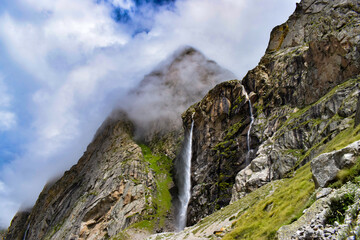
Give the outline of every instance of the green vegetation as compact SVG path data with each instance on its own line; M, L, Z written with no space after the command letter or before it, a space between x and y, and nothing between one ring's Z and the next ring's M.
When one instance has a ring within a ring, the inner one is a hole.
M238 134L239 130L244 126L244 120L240 121L232 125L225 131L226 135L224 139L227 140L233 139L234 137L234 135Z
M312 200L311 196L314 191L314 184L311 179L310 165L307 164L298 170L293 178L281 180L276 190L272 195L253 204L244 212L238 217L237 221L233 223L234 229L223 238L224 240L235 239L273 239L277 230L283 225L288 224L295 220L301 215L303 210ZM244 198L251 197L251 194L250 194Z
M51 234L49 234L43 239L51 239L62 227L64 225L65 219L62 220L62 221L57 224L57 225L53 227L50 233Z
M149 212L154 213L145 216L143 221L136 223L128 228L138 228L147 230L153 232L156 227L163 227L165 223L165 217L168 213L171 207L171 195L169 191L169 185L171 184L172 180L170 172L172 167L172 160L165 155L159 154L154 155L149 147L143 144L138 145L141 147L145 162L149 163L149 169L154 173L156 185L156 190L152 198L152 205L148 207Z
M141 144L141 146L145 161L150 164L150 169L154 172L155 176L156 186L157 187L156 192L156 196L153 200L155 206L156 212L156 217L160 217L160 221L159 226L163 226L165 218L164 217L171 207L171 195L169 191L169 186L172 181L170 172L172 167L172 160L167 157L168 156L162 155L153 155L151 150L148 146Z
M215 212L211 215L203 219L197 224L192 233L195 234L200 233L211 225L216 224L214 225L218 226L219 222L224 220L228 218L232 221L240 216L247 211L250 207L255 205L259 203L259 201L264 199L268 196L274 191L281 185L281 181L274 181L260 188L255 191L250 193L245 197L237 201L232 204L225 207L220 210Z
M169 191L169 187L172 181L171 175L171 171L173 164L171 159L166 156L162 154L154 154L151 149L151 148L143 144L139 144L140 148L141 147L144 158L145 163L148 163L148 170L153 172L154 176L155 176L156 190L151 190L151 195L146 195L148 206L146 207L147 215L143 216L143 220L139 222L133 224L115 236L110 239L115 240L121 240L130 239L129 235L127 232L128 229L139 229L151 232L151 233L155 232L156 228L162 228L165 224L165 216L169 213L171 206L171 195Z
M330 152L332 151L341 149L354 142L360 140L360 125L355 128L355 129L352 127L346 129L339 133L339 134L326 144L323 152ZM351 121L350 124L353 125L353 121Z
M326 217L326 223L333 225L335 221L336 221L341 224L344 222L345 216L345 212L348 208L348 207L354 203L354 194L350 194L348 193L338 197L331 199L330 208L329 214Z
M124 232L120 232L120 233L115 236L116 237L110 238L113 240L126 240L131 239L129 235L128 234Z
M360 183L360 157L359 157L356 162L355 165L350 168L344 169L338 172L335 182L330 185L330 187L335 188L339 188L346 183L350 181L354 183Z
M294 112L290 114L288 118L282 125L278 131L277 138L283 134L290 129L294 129L300 126L299 125L299 124L303 124L310 123L314 126L315 126L321 123L323 121L320 119L311 119L310 121L303 123L300 122L307 118L305 117L309 114L308 111L311 107L315 106L327 101L338 91L354 85L360 82L360 77L356 77L358 78L351 79L343 83L336 86L332 89L325 95L319 99L319 100L312 104L304 107L300 109L295 109L293 110ZM335 115L328 124L332 121L339 119L339 115Z

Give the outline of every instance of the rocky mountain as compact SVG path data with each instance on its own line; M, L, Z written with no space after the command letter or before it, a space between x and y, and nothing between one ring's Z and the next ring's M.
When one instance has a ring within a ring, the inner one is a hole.
M174 174L173 163L180 150L183 137L183 131L180 115L190 105L199 100L212 87L224 79L230 79L234 77L232 73L222 68L213 61L207 59L203 54L191 47L186 47L180 49L162 63L151 73L143 78L139 86L127 95L122 105L111 114L98 130L81 159L57 181L46 185L39 197L35 205L30 212L20 212L14 217L6 239L106 239L114 236L126 228L135 224L142 227L139 236L157 231L174 230L173 221L167 221L173 218L172 198L176 203L176 190L172 178Z
M58 181L45 187L31 212L19 212L14 218L5 239L132 239L263 239L356 239L360 237L360 147L360 3L356 0L301 0L287 22L273 29L268 46L258 65L247 73L243 80L230 80L231 74L192 48L182 49L143 80L139 87L129 94L125 105L106 120L80 161ZM187 211L187 229L174 233L174 219L177 212L178 187L182 184L177 174L182 142L191 135L191 195ZM145 114L150 107L158 114Z

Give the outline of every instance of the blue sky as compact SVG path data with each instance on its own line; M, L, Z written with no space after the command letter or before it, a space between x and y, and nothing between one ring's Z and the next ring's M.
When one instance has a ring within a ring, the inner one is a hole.
M240 79L250 69L256 65L266 49L271 29L275 26L284 22L294 10L297 0L137 0L3 0L0 4L0 210L0 227L7 227L18 208L32 205L46 182L53 177L61 174L78 160L91 140L97 128L115 106L120 104L119 99L140 81L142 77L179 47L189 45L199 49L207 56L235 73Z

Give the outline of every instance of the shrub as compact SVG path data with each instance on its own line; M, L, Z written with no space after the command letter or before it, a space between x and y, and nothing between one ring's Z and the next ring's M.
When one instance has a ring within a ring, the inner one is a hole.
M335 221L336 221L341 224L344 222L345 216L345 211L349 208L347 207L354 203L354 195L350 193L348 193L341 196L337 197L331 199L330 208L328 213L326 217L326 223L333 225Z

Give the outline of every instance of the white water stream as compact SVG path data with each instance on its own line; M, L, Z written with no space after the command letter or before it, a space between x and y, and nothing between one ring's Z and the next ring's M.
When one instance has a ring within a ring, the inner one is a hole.
M253 112L252 107L251 101L244 87L245 86L242 86L243 90L243 94L245 95L247 100L248 100L249 104L250 120L250 125L247 134L247 148L246 161L246 165L248 165L250 160L251 149L250 142L250 134L251 130L254 120Z
M29 223L23 237L23 240L26 240L27 234L29 230L30 225Z
M180 231L184 229L186 225L187 212L188 204L190 199L191 193L191 168L192 146L192 137L193 133L194 121L192 120L190 132L189 133L186 140L186 145L184 150L184 154L182 156L181 162L183 166L183 171L180 177L179 192L180 205L178 217L177 226L178 231Z

